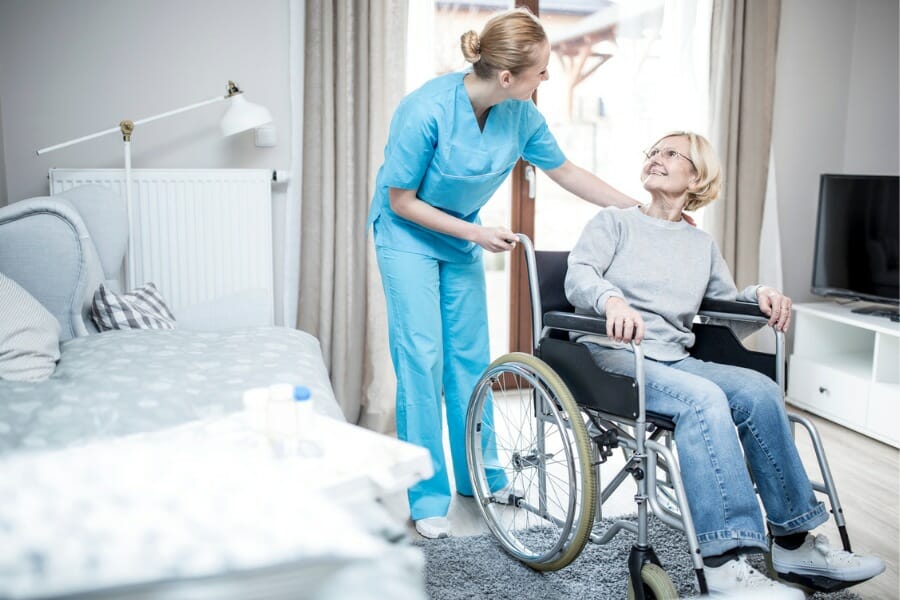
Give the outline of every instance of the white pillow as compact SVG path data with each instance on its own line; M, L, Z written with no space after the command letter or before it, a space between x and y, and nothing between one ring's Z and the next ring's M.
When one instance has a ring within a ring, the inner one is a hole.
M59 348L60 324L56 318L23 288L10 278L0 273L0 378L8 380L23 381L42 381L51 376L60 357Z
M101 332L116 329L175 329L175 318L155 285L151 282L124 294L119 294L107 289L103 283L95 293L90 312L91 318Z

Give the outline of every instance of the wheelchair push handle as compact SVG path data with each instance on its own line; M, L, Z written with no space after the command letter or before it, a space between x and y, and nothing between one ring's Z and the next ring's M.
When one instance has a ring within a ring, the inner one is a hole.
M532 312L532 347L535 351L541 334L542 308L538 283L537 271L535 253L534 247L529 237L521 232L514 235L525 252L526 268Z

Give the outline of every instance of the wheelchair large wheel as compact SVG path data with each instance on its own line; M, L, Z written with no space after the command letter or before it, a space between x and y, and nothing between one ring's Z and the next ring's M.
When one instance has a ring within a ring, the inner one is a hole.
M467 416L466 446L472 484L477 504L489 528L508 553L536 570L556 570L566 566L579 555L590 535L595 513L596 489L592 460L592 442L588 436L583 415L565 384L546 363L529 354L513 353L501 357L492 363L479 381L471 398Z
M669 577L661 567L652 563L645 563L641 570L641 577L643 585L643 592L645 600L678 600L679 596L677 590ZM630 578L628 578L627 600L635 600L635 591Z

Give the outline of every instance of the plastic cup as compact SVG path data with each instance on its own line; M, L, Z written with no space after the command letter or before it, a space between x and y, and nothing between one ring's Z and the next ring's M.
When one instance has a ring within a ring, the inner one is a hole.
M249 416L250 426L252 430L262 433L265 433L267 429L267 421L269 397L269 392L268 388L253 388L243 391L243 405L245 410Z

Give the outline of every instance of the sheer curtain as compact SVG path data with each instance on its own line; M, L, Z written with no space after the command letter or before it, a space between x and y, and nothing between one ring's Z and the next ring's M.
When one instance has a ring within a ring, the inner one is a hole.
M710 74L710 140L722 159L725 178L725 186L721 198L707 207L704 225L716 239L739 287L758 281L760 244L770 160L771 133L774 98L775 59L781 0L715 0L713 7Z
M302 33L304 40L302 102L295 103L295 119L303 123L300 174L300 240L297 327L319 338L336 396L348 421L380 430L392 429L394 397L382 294L370 242L367 238L365 224L375 173L380 164L390 116L403 91L407 0L383 0L374 4L363 0L308 0L300 5L304 8Z

